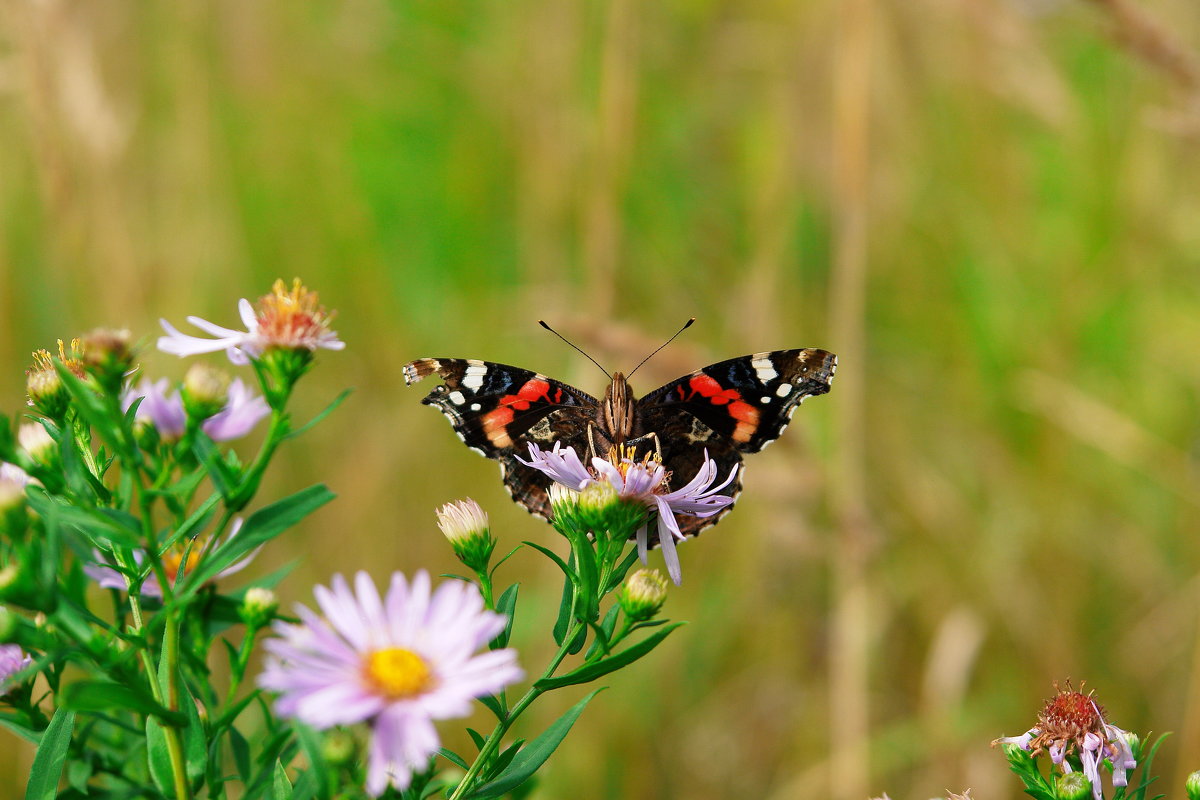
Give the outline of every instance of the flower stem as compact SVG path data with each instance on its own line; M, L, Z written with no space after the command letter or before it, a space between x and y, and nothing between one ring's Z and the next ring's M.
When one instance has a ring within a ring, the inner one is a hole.
M537 680L513 707L504 720L498 722L494 730L488 737L474 761L448 800L460 800L472 785L486 762L497 749L503 737L517 719L545 690L538 688ZM572 641L578 633L581 626L577 620L572 620L563 639L563 643L543 673L540 680L550 678L567 655Z

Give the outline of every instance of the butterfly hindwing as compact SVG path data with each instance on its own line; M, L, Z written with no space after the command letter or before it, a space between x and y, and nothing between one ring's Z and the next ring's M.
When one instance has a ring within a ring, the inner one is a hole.
M809 348L756 353L716 363L671 382L643 397L638 403L639 416L644 420L651 415L651 409L686 413L743 453L757 452L780 436L797 406L807 397L828 392L836 367L836 357L827 351Z

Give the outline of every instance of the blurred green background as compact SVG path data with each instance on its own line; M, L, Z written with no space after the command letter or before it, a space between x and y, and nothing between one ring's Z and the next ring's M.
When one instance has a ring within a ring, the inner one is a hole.
M262 295L276 277L301 276L334 309L346 351L325 354L299 394L299 414L314 413L346 385L354 396L306 439L286 445L262 500L325 480L340 498L258 559L259 574L299 557L283 596L301 601L334 571L452 570L455 564L432 522L434 505L470 494L488 507L502 542L551 541L551 530L510 504L491 464L466 451L400 372L416 356L480 357L538 369L600 394L605 383L592 366L534 324L544 318L613 369L628 369L694 314L700 323L638 373L641 392L711 361L763 349L820 345L842 356L832 394L806 404L781 442L752 461L737 512L682 550L685 579L666 609L691 624L597 699L547 770L536 797L609 798L927 798L972 787L978 800L1021 796L991 739L1027 729L1055 679L1087 680L1122 728L1174 732L1160 757L1169 797L1200 762L1200 597L1197 463L1200 428L1200 204L1193 44L1200 43L1200 12L1186 0L1145 0L1131 21L1112 0L808 0L628 0L136 2L132 0L6 0L0 7L0 391L9 414L21 410L29 352L98 325L126 326L152 343L160 316L180 324L188 313L233 326L237 298ZM529 555L504 570L524 585L516 643L530 669L545 661L559 585L551 566ZM0 797L18 797L31 753L10 736L0 748ZM529 714L527 733L557 717L576 697L564 691ZM185 363L147 349L147 374L181 377ZM1140 12L1159 20L1159 39L1138 40Z

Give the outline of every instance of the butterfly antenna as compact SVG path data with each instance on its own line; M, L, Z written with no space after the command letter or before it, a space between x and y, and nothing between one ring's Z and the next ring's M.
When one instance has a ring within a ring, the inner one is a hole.
M696 317L692 317L671 337L662 345L642 360L629 374L627 378L631 377L643 365L651 358L668 345L676 338L692 325L696 321Z
M569 340L560 334L551 327L543 320L538 320L538 324L559 338L571 347L580 353L599 368L611 382L612 377L606 369L602 366L591 356Z

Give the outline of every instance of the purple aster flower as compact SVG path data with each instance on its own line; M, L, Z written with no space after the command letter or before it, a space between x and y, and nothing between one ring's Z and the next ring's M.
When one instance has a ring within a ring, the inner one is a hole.
M346 346L328 326L333 316L319 305L317 293L308 291L297 278L290 291L280 279L275 282L271 293L260 298L256 308L243 298L237 306L246 331L225 328L195 316L188 316L188 322L215 337L210 339L183 334L165 320L159 320L167 335L159 338L157 346L161 350L181 357L224 350L234 364L245 364L261 355L264 350L273 347L314 351L319 348L339 350Z
M148 419L164 440L176 439L183 434L186 426L186 414L180 391L164 378L153 382L144 378L137 386L127 389L122 398L122 407L126 410L139 398L143 398L137 413L139 418ZM227 402L223 409L201 423L201 429L215 441L227 441L245 436L270 410L265 400L248 388L241 379L234 379L229 385Z
M0 462L0 480L14 484L22 488L32 480L26 472L16 465L4 462Z
M226 441L239 438L249 433L257 423L271 412L266 400L254 392L238 377L229 384L227 403L222 410L202 423L201 427L207 435L215 441Z
M204 540L195 540L187 554L187 565L183 564L185 545L175 545L163 555L163 565L168 579L173 586L178 579L180 571L186 572L197 565L205 546ZM97 550L92 551L97 563L84 565L84 572L102 588L125 591L129 588L124 574L112 563L105 561L106 555ZM214 576L214 581L233 575L247 567L258 554L260 547ZM155 574L151 571L142 583L140 591L143 596L162 598L162 589ZM235 517L221 545L225 544L240 531L243 520ZM143 550L135 549L132 554L136 564L140 567L145 563L146 556Z
M1074 690L1068 681L1064 690L1056 687L1056 694L1046 702L1039 714L1037 725L1021 736L999 738L992 744L1012 744L1036 757L1045 751L1064 773L1073 771L1069 756L1076 757L1085 775L1091 783L1095 800L1102 800L1100 767L1106 759L1112 764L1113 785L1117 787L1128 786L1128 771L1138 766L1133 754L1134 735L1106 721L1104 711L1090 692L1086 694Z
M530 460L521 462L540 470L557 482L577 491L604 480L616 489L621 499L641 503L657 514L657 541L661 545L668 572L676 585L681 584L681 570L675 543L685 539L675 517L677 513L704 518L716 514L733 502L733 498L719 493L734 480L738 467L733 468L724 482L717 484L718 468L705 449L703 464L690 482L677 491L667 492L667 471L660 462L651 458L639 462L628 458L612 459L593 457L590 471L571 447L563 448L561 442L556 442L551 451L545 451L529 443ZM639 554L644 564L649 544L648 525L643 525L635 535Z
M139 419L148 419L163 439L172 440L183 435L186 424L186 415L179 390L164 378L152 382L145 377L137 386L127 388L122 397L122 407L126 412L139 397L142 401L136 413Z
M456 581L443 583L432 593L428 572L419 571L409 583L401 573L394 573L385 599L365 572L356 574L353 591L343 576L335 575L331 587L318 586L313 590L324 617L299 604L295 609L303 624L293 625L277 621L273 626L281 638L266 641L268 656L259 685L280 694L275 707L280 716L295 717L317 729L366 721L372 729L366 790L378 797L390 784L403 791L409 784L414 770L423 770L440 745L433 720L468 716L475 698L494 693L523 677L511 648L473 655L506 627L505 616L486 610L476 586Z
M33 664L32 658L23 651L19 645L13 644L1 644L0 649L0 696L5 695L10 690L9 682L13 675Z

